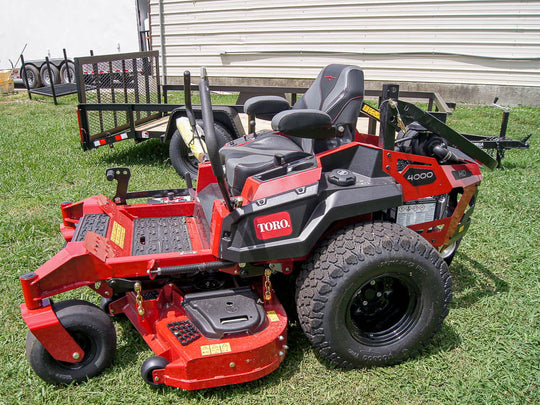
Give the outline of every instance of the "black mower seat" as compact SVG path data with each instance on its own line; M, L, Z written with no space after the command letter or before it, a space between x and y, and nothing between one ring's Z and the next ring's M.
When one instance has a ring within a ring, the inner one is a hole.
M226 180L233 195L239 195L247 178L279 165L321 152L351 141L355 135L357 119L362 105L364 92L363 71L357 66L332 64L324 68L302 98L291 108L276 96L254 98L247 101L245 107L248 113L264 119L272 119L272 127L275 131L266 131L255 134L252 140L238 140L223 147L220 151L220 158L225 167Z

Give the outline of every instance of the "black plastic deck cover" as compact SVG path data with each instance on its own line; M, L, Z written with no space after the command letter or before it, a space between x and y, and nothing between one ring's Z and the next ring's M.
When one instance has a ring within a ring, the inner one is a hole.
M192 247L185 217L159 217L155 218L138 218L134 220L133 231L132 256L151 254L169 253L173 252L188 251L192 250Z
M240 288L186 294L183 303L188 318L192 321L205 337L220 339L226 335L243 334L241 333L252 334L257 333L265 323L266 319L266 315L258 296L250 287L238 287Z

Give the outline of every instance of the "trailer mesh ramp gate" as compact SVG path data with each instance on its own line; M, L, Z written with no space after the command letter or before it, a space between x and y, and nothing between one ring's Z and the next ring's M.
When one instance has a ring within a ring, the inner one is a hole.
M153 111L133 111L131 106L135 104L161 104L159 73L158 51L84 57L75 59L78 86L79 106L79 116L81 131L81 140L84 149L91 149L109 143L115 138L135 138L135 127L148 121L161 117L162 113L160 109Z

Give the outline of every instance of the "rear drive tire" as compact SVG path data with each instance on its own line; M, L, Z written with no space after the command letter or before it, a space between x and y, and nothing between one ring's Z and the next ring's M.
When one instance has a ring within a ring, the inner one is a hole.
M96 306L87 302L78 300L70 300L53 304L53 308L60 322L85 352L83 359L77 363L70 363L59 361L53 358L30 331L27 336L26 347L26 354L30 364L38 376L48 383L57 384L68 384L74 382L81 382L102 372L111 364L116 350L116 333L110 318Z
M368 223L348 226L324 240L305 264L297 280L296 304L300 323L311 344L331 363L339 367L352 368L389 365L401 362L412 356L429 343L447 315L451 296L451 278L446 264L435 250L425 239L408 229L393 223Z
M191 153L188 147L183 140L178 130L175 130L169 145L169 155L171 162L177 173L184 177L185 173L188 172L193 180L196 180L198 175L198 161ZM225 145L228 142L232 141L232 137L225 127L218 123L214 124L216 136L221 146ZM202 121L197 119L197 124L202 127Z

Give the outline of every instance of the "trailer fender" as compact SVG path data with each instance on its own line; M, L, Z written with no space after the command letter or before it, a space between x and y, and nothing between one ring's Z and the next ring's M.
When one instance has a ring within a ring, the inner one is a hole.
M238 114L237 110L229 106L214 106L213 109L214 122L222 125L231 135L233 139L246 135ZM169 142L173 135L176 129L176 119L187 115L185 107L180 107L173 110L170 115L165 134L164 141ZM193 107L196 119L202 119L202 113L199 105Z

